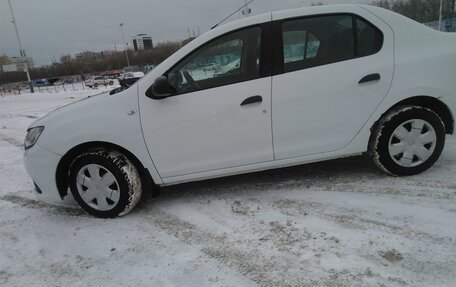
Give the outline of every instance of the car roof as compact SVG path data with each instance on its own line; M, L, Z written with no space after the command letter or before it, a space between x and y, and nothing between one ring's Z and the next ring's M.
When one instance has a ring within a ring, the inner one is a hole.
M241 26L247 26L243 24L248 21L249 22L260 23L265 22L269 20L275 20L279 19L292 17L294 15L303 15L307 14L311 15L318 14L340 12L344 11L346 12L350 12L360 7L368 7L372 5L352 4L328 4L326 5L322 5L303 7L287 9L264 13L249 17L235 20L217 26L217 28L222 27L238 25Z

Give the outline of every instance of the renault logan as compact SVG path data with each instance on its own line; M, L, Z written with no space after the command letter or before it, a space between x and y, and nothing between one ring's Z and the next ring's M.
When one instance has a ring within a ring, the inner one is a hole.
M70 192L79 205L90 214L104 218L125 215L138 203L142 192L154 187L257 171L368 153L382 170L394 176L408 176L424 172L437 161L444 147L445 135L453 133L456 104L456 36L439 32L392 12L371 6L353 5L334 5L275 12L244 19L218 27L192 41L128 89L116 94L101 94L59 109L31 124L25 140L25 164L38 192L46 199L63 199Z

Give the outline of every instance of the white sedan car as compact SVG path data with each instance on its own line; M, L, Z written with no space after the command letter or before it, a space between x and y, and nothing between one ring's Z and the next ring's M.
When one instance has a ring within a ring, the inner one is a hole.
M128 213L138 202L142 192L150 191L155 187L270 169L368 153L382 170L396 176L414 175L429 169L439 158L445 143L445 134L453 134L456 105L456 36L435 31L409 19L381 8L358 5L333 5L276 12L244 19L218 27L192 41L128 89L116 94L102 94L59 109L31 124L25 142L25 164L39 194L48 199L63 199L70 192L83 209L97 217L114 217ZM236 61L240 63L226 73L208 73L206 65L216 62L221 68Z
M96 88L101 85L103 86L103 85L107 86L108 85L114 85L114 80L104 77L98 76L94 76L96 77L91 77L87 79L84 83L86 86L92 88L92 87Z

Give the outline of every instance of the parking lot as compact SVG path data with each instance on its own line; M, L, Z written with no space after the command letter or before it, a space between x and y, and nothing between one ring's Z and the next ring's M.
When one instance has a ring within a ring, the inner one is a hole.
M33 186L22 165L23 141L27 126L34 120L59 106L100 91L88 90L79 92L46 93L0 96L0 285L5 286L309 286L454 286L456 277L456 136L448 137L446 147L441 158L432 169L421 175L405 178L393 178L380 172L363 156L164 188L158 198L145 193L139 206L126 217L110 220L97 219L84 214L69 198L64 204L44 203L35 198Z

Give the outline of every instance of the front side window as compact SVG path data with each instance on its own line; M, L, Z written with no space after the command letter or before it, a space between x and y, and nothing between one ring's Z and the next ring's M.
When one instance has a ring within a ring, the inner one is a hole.
M254 79L259 77L260 73L261 27L253 27L226 35L207 44L192 54L168 72L167 76L170 83L176 90L178 94L186 93Z

